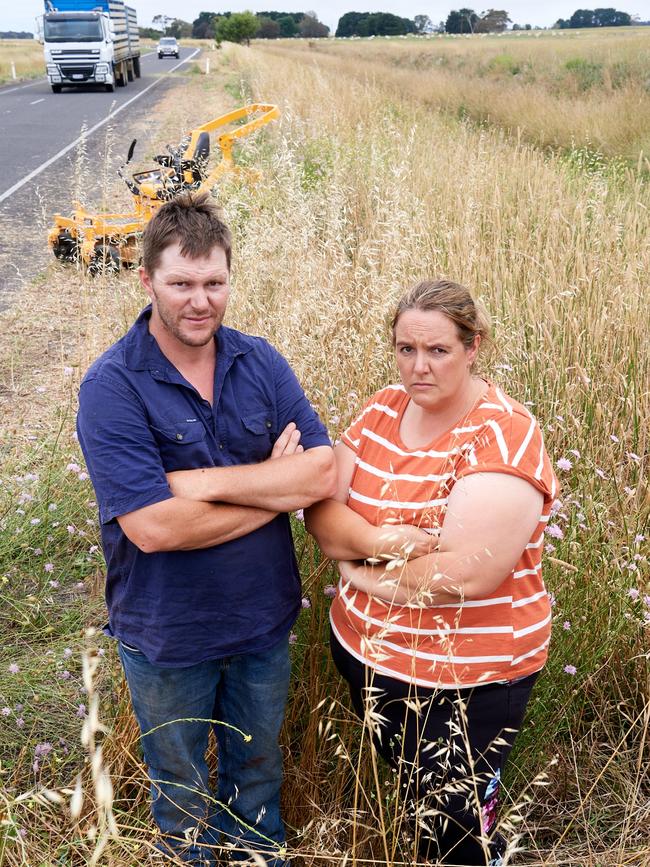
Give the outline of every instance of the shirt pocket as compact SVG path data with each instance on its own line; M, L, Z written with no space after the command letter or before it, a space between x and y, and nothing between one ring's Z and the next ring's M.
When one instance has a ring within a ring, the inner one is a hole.
M164 427L152 427L159 449L165 472L215 466L211 455L205 429L202 423L181 421L177 423L166 422Z
M233 450L241 463L255 463L264 461L270 456L275 438L273 434L273 423L270 411L263 410L250 413L242 413L241 417L242 433L237 442L233 443Z

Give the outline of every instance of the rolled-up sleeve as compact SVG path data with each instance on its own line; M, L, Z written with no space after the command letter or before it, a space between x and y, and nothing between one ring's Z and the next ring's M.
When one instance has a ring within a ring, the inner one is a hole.
M99 376L83 381L79 395L79 410L77 418L77 430L80 444L95 491L101 523L107 523L122 515L172 497L167 481L157 444L147 421L146 411L137 394L126 385L106 377Z

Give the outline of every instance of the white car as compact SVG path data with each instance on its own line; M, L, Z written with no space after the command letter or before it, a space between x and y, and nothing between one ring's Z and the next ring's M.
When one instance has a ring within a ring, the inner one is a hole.
M179 58L179 46L175 37L162 37L159 42L157 48L158 58L161 59L165 56L174 56L175 58Z

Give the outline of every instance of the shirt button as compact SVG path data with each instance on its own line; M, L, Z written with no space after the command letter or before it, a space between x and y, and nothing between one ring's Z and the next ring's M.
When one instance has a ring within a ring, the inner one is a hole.
M271 421L267 420L266 422L266 426L269 430L272 426L272 425Z
M223 443L219 443L219 449L223 451L224 445Z
M183 440L183 436L181 433L177 433L176 435L176 439L179 441L181 441Z

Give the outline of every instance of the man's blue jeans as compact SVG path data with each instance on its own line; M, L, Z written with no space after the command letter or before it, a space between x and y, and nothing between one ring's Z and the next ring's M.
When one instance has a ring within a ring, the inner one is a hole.
M263 652L238 655L182 668L170 669L151 665L143 654L119 643L119 653L129 687L134 711L141 731L143 750L151 781L152 815L162 833L164 845L189 864L214 866L217 851L209 848L223 842L235 847L228 857L239 862L249 857L246 849L261 853L270 867L280 867L285 863L281 851L285 840L279 805L282 776L282 761L278 738L284 715L290 672L288 642L286 637L275 646ZM206 752L211 724L218 742L218 785L215 797L209 785Z

